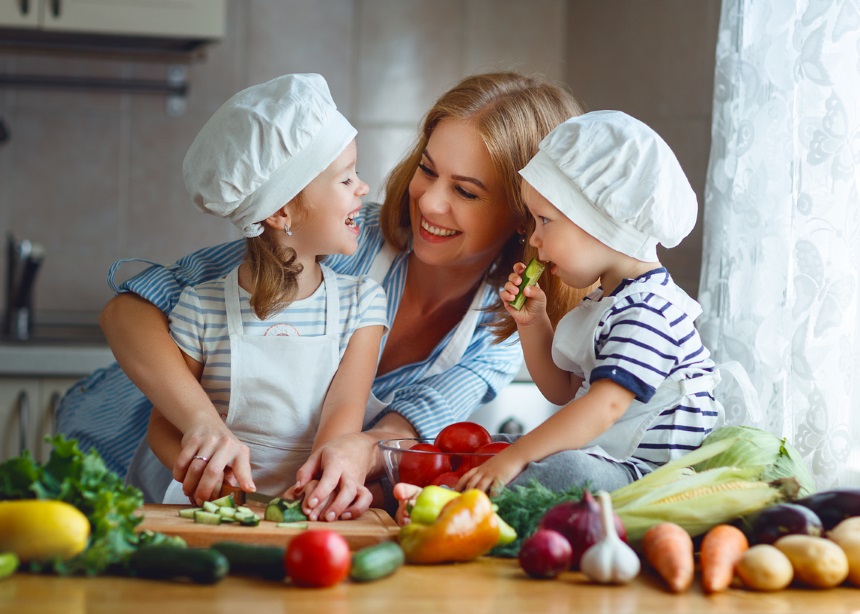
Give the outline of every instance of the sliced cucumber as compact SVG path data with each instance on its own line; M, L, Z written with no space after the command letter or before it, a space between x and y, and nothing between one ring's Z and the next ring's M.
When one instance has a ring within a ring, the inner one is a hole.
M301 509L301 501L288 501L281 498L274 498L267 506L265 512L264 519L278 523L289 522L307 521L308 519Z
M204 511L197 511L194 515L194 522L199 524L220 525L224 518L220 514Z
M253 510L251 508L244 506L240 506L236 508L237 513L246 514L254 514Z
M211 503L219 507L234 508L236 507L235 499L233 493L216 499L211 502Z
M220 506L216 505L212 502L208 501L204 501L202 506L205 511L211 513L218 513Z
M198 511L203 511L203 508L183 508L178 511L178 515L183 518L192 519L194 518L194 513Z
M226 518L232 518L238 514L237 509L232 507L220 507L217 513Z
M523 292L525 288L536 284L544 270L546 265L535 259L532 259L521 276L522 278L518 293L514 300L509 303L513 309L520 310L526 302L526 297Z
M258 526L260 522L260 518L254 514L237 514L234 519L242 526Z

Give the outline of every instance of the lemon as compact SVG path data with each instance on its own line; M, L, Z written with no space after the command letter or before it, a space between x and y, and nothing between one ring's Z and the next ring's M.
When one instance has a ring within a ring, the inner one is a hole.
M46 560L53 558L68 559L74 557L85 549L90 532L89 522L85 515L73 506L63 502L51 500L21 500L0 502L0 552L14 552L22 562Z

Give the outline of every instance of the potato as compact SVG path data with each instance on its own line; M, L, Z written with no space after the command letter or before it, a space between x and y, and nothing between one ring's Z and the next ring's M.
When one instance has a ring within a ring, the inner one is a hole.
M760 544L751 547L743 554L736 566L735 571L746 587L754 590L765 591L781 590L789 585L793 578L794 573L792 565L788 557L772 545Z
M830 588L839 585L847 578L849 569L848 562L845 552L834 542L826 538L795 534L782 537L775 542L774 546L784 553L791 562L794 572L795 578L801 582L815 588Z
M827 533L827 537L838 543L838 537L851 533L860 535L860 516L856 517L850 517L842 521Z
M846 530L836 531L844 523L840 523L829 535L829 539L835 542L844 552L848 561L848 580L853 584L860 586L860 528L855 531L850 531ZM855 520L853 518L848 520Z

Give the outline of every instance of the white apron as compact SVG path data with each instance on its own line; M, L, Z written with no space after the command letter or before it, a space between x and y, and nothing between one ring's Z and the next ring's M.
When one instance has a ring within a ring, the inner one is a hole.
M716 369L713 375L704 375L689 380L680 373L665 379L647 404L634 399L625 413L606 431L583 447L584 451L621 461L631 456L642 440L643 436L662 410L675 406L686 396L700 392L712 392L721 379ZM553 345L552 357L558 367L585 378L596 366L596 355L594 349L594 334L601 320L619 299L624 299L626 295L623 289L617 296L605 296L600 300L583 303L563 317L557 327L554 338L564 341L564 350ZM627 286L637 293L645 291L658 295L672 302L694 319L701 313L701 307L681 290L665 286L655 281L647 280ZM580 398L589 390L590 384L586 379L574 398Z
M423 377L431 377L447 370L456 365L463 356L474 334L479 319L484 294L487 290L486 283L482 285L476 293L465 316L457 326L449 342L429 368ZM386 275L390 269L397 253L387 242L375 258L368 273L369 276L382 286ZM393 391L383 399L379 398L371 391L366 408L364 428L368 427L371 421L383 411L391 402L396 391Z
M226 424L239 440L249 446L252 473L259 492L278 495L295 482L296 472L310 455L318 427L321 410L331 382L339 366L339 300L336 276L328 267L322 266L326 295L326 313L325 336L256 336L244 334L240 310L238 276L238 267L226 276L225 299L231 351L230 399ZM182 492L182 484L173 480L165 495L164 503L185 503L189 500Z

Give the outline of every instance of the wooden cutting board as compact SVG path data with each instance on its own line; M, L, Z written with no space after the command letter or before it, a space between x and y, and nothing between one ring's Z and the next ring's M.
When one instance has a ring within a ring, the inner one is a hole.
M251 506L261 519L260 524L256 527L244 527L230 524L216 525L197 524L192 520L179 517L177 511L190 506L178 505L147 504L142 507L143 521L137 528L138 531L149 530L183 538L190 547L207 547L219 541L230 541L253 544L285 546L292 538L308 530L328 529L336 531L344 537L353 550L396 538L399 529L394 521L385 511L378 509L370 509L357 519L345 521L321 522L307 522L305 527L278 528L275 522L262 520L264 508Z

